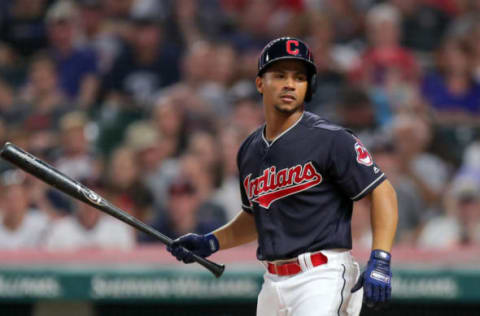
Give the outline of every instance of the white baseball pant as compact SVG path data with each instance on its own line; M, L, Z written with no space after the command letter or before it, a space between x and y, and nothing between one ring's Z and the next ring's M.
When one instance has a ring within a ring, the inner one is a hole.
M299 261L302 271L294 275L286 276L279 276L265 271L263 285L258 297L257 310L257 316L358 316L361 310L363 295L363 288L353 294L351 290L360 275L360 268L348 250L327 250L322 252L328 259L327 263L314 267L312 266L309 253L298 256Z

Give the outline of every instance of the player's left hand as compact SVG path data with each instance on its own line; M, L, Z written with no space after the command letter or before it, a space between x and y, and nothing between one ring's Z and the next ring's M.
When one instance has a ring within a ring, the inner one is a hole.
M194 262L193 253L204 258L209 256L213 253L219 250L219 244L218 240L214 234L210 233L205 235L201 235L190 233L175 239L172 244L167 247L167 252L168 251L180 261L182 261L185 263L190 263Z
M382 309L391 298L391 277L392 275L390 266L391 256L388 252L380 250L372 250L366 269L361 275L358 281L351 291L352 293L358 290L363 286L364 290L364 294L363 299L367 306L377 310Z

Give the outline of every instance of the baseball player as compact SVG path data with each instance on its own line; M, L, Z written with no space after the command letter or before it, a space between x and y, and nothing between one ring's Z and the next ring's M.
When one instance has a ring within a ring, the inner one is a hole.
M316 70L311 51L305 43L296 38L284 37L273 40L265 47L259 59L256 86L263 99L266 123L248 137L239 149L237 160L239 171L242 202L242 210L230 223L206 235L188 234L177 239L168 249L177 259L186 263L193 262L191 255L185 248L200 256L206 257L221 249L226 249L257 240L258 244L257 257L265 266L264 283L258 298L257 316L310 316L359 315L363 299L369 307L379 308L390 299L391 287L390 253L397 224L397 204L395 191L360 140L350 131L304 110L304 102L310 100L314 91ZM371 222L373 234L372 252L365 271L361 275L358 265L351 256L352 239L350 226L353 202L366 197L371 200Z

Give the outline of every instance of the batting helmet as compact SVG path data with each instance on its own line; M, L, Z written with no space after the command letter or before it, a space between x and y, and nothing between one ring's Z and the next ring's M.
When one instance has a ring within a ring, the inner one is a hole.
M303 61L307 67L308 75L308 81L309 85L305 97L305 101L310 101L316 86L316 74L317 72L312 53L307 44L299 39L291 37L282 37L271 41L263 49L258 62L258 71L257 76L261 76L271 64L279 60L292 59Z

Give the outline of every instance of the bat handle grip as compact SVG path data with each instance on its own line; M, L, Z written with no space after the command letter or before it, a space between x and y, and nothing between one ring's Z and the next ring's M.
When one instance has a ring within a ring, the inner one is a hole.
M223 264L218 264L207 259L192 253L193 255L193 259L198 263L203 266L211 272L218 278L223 274L225 267Z

